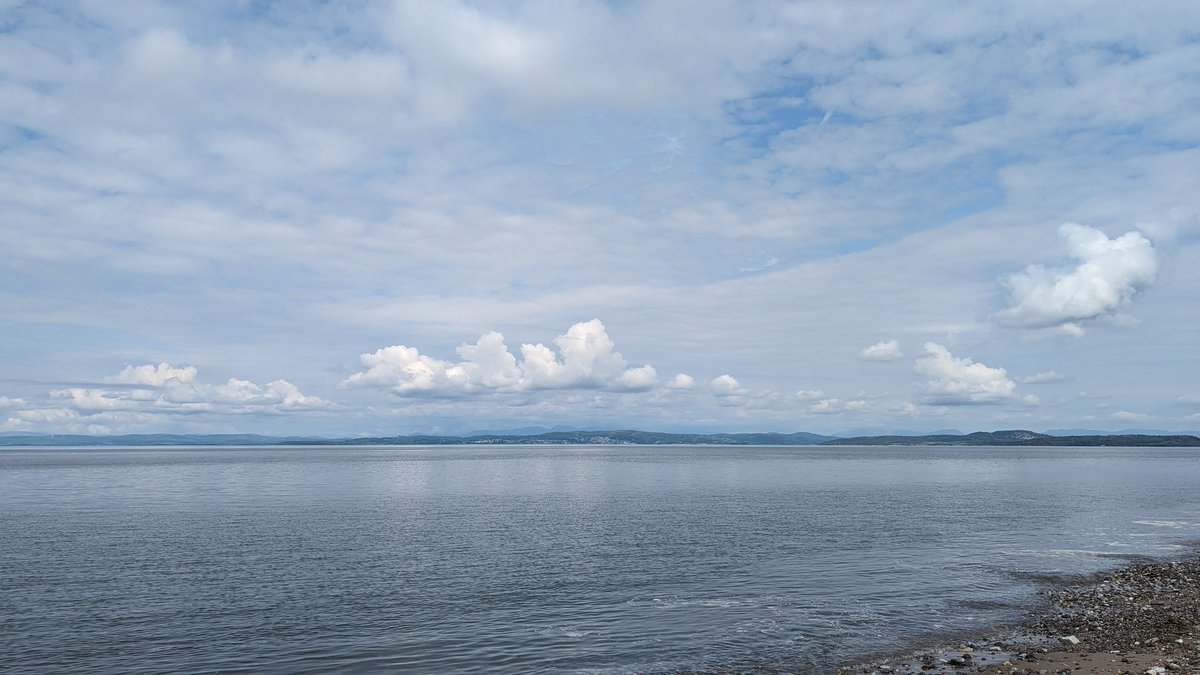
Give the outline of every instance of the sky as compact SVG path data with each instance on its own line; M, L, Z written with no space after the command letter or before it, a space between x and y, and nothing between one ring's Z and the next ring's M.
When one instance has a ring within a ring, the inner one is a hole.
M557 427L675 431L807 431L821 433L1004 429L1200 431L1200 4L1185 2L516 1L208 2L0 1L0 433L247 433L352 436Z

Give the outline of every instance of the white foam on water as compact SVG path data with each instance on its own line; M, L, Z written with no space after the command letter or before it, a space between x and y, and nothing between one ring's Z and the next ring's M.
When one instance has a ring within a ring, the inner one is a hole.
M651 602L654 606L667 609L686 607L699 607L728 609L742 607L756 607L761 604L753 599L719 598L703 598L683 599L676 597L669 596L661 598L653 598ZM774 609L770 606L765 609Z
M1030 557L1059 558L1069 558L1085 556L1090 557L1107 557L1113 555L1113 551L1102 551L1086 549L1028 549L1024 550L1001 550L997 552L1003 555Z

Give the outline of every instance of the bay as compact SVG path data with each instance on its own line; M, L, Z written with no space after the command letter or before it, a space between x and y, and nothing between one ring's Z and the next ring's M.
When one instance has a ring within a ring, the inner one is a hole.
M1200 538L1200 463L1195 449L1083 448L474 446L407 447L0 449L0 644L6 672L665 672L718 669L823 671L828 665L1015 620L1047 581L1117 566L1133 556L1170 557Z

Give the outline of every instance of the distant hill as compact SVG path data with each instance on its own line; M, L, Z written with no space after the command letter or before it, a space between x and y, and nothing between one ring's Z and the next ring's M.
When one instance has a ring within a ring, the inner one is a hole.
M37 435L9 435L0 437L0 446L31 446L42 447L59 446L197 446L258 446L312 440L312 437L275 437L252 434L146 434L112 435L39 434Z
M1171 436L1177 435L1196 434L1193 432L1160 430L1162 429L1131 428L1116 430L1101 430L1082 428L1072 429L1048 429L1044 433L1054 436L1061 436L1128 435Z
M836 439L825 442L824 445L903 446L920 445L951 446L1035 446L1090 447L1114 446L1121 447L1200 447L1200 437L1192 435L1148 434L1114 434L1057 436L1024 430L1007 430L992 432L978 432L962 435L945 434L914 436L866 436Z
M803 432L789 433L754 433L698 434L650 432L631 430L602 431L550 431L532 434L509 433L491 434L485 433L466 436L422 435L328 439L313 437L276 437L248 434L189 435L185 434L146 434L101 436L79 435L17 435L0 437L0 446L30 446L43 447L60 446L238 446L307 445L417 445L542 444L568 445L611 444L666 445L670 444L703 445L776 445L780 446L819 445L836 437Z
M608 431L558 431L527 435L499 434L486 434L466 436L444 436L422 435L387 437L372 437L319 441L294 441L287 444L380 445L501 445L522 444L585 445L604 444L657 445L764 445L785 446L818 445L836 438L806 432L784 433L734 433L700 434L653 432L632 430Z
M888 435L841 438L804 432L786 433L671 433L630 430L612 430L592 431L572 430L525 434L474 434L466 436L422 435L328 439L313 437L277 437L249 434L146 434L101 436L79 435L0 435L0 446L48 447L55 446L268 446L291 445L386 445L401 446L424 445L679 445L770 446L860 445L865 446L929 445L938 446L1057 446L1200 447L1200 437L1193 435L1149 434L1109 434L1057 436L1022 430L1013 430L964 434Z

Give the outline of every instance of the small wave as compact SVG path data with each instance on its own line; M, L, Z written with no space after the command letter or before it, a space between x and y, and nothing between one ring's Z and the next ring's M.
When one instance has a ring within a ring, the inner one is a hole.
M1152 527L1157 527L1179 529L1192 525L1193 524L1185 521L1153 520L1134 520L1134 524L1144 525Z
M1110 551L1102 551L1086 549L1028 549L1024 550L1002 550L998 552L1003 555L1035 557L1062 558L1068 558L1085 556L1106 558L1113 557L1122 557L1128 554L1123 553L1117 553Z
M699 607L727 609L752 606L760 606L757 602L747 599L719 598L701 598L685 599L669 596L660 598L653 598L652 603L657 607L669 609L683 607Z

